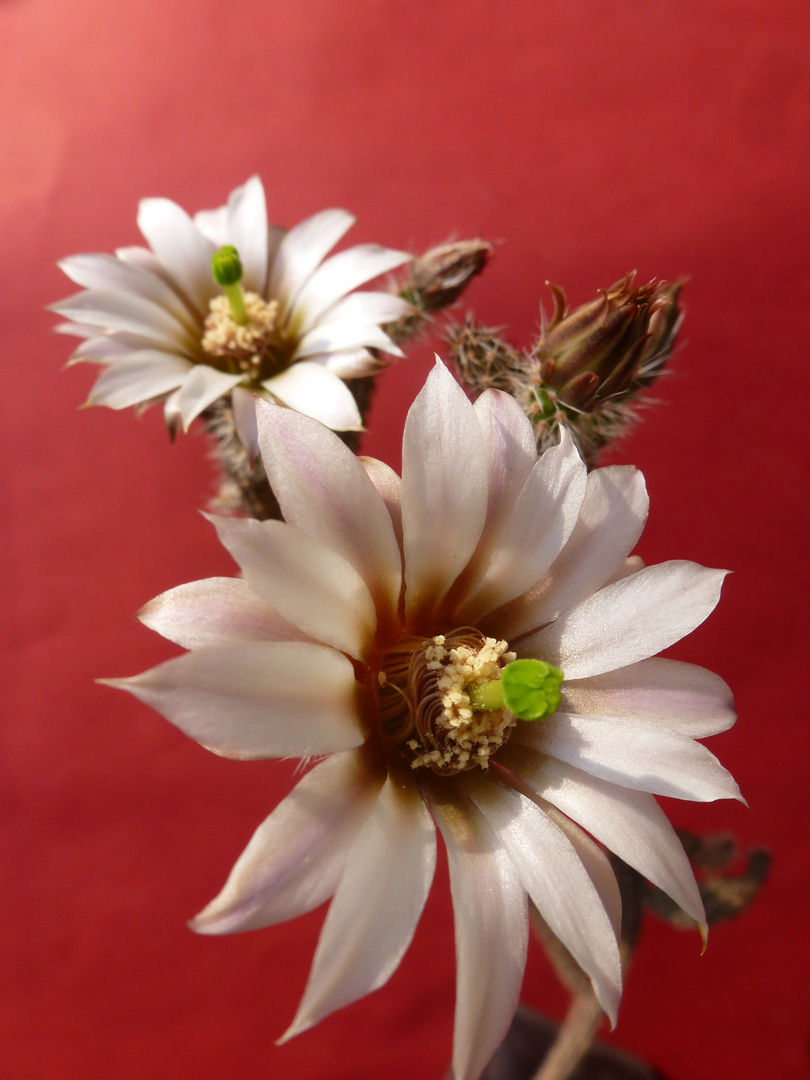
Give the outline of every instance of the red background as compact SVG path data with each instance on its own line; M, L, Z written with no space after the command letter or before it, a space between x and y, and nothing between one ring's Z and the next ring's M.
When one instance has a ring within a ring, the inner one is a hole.
M170 446L158 413L75 412L91 384L90 370L60 371L71 342L53 335L43 306L73 290L53 265L59 256L135 243L137 199L165 194L191 210L215 206L254 171L264 178L272 219L289 225L328 205L346 206L360 217L351 239L419 250L452 234L502 240L496 260L467 296L482 322L509 325L513 341L524 344L535 327L545 278L561 282L579 303L635 266L643 277L688 273L686 342L647 422L615 454L645 470L653 512L639 551L650 563L675 556L734 569L717 613L673 653L719 671L736 690L741 720L713 746L738 778L751 806L670 804L673 820L771 846L773 877L753 911L716 931L702 959L697 938L650 921L626 994L614 1041L654 1061L675 1080L808 1076L808 787L806 470L807 424L809 19L805 0L689 0L529 2L345 0L251 3L247 0L4 0L0 3L1 495L3 681L7 699L0 725L0 1076L65 1080L281 1076L293 1080L441 1077L449 1059L453 1003L453 945L445 869L441 870L414 945L389 986L279 1049L272 1044L291 1020L317 936L321 912L268 931L221 939L197 938L184 923L213 896L248 837L290 785L291 765L231 763L209 755L139 703L93 682L94 677L137 673L173 651L131 618L142 603L169 586L233 569L197 510L212 492L204 442L195 433ZM365 449L396 464L404 414L431 361L428 342L382 378ZM541 956L530 958L524 997L556 1013L565 1002Z

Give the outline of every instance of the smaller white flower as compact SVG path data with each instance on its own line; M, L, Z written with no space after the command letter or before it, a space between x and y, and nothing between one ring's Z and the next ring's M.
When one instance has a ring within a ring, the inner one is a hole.
M71 360L104 365L87 402L117 409L163 401L168 430L184 429L219 398L230 395L238 436L252 456L257 450L254 395L261 395L321 421L335 431L358 430L363 426L357 405L344 380L370 375L380 366L372 349L400 357L402 353L382 328L410 311L407 302L390 293L354 290L409 260L411 255L366 243L325 258L356 220L341 208L322 211L288 231L268 226L264 189L258 176L231 193L227 206L190 216L176 204L160 197L141 201L137 223L150 248L129 247L107 254L76 255L60 262L61 269L84 290L52 306L54 311L70 320L57 329L84 338ZM212 273L212 256L225 246L236 249L239 270L233 303Z

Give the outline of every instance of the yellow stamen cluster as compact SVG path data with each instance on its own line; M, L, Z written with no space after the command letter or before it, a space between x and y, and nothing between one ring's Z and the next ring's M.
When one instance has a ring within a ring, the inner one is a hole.
M425 749L425 740L409 739L408 746L416 754L411 763L411 768L427 767L442 774L463 771L474 766L488 769L489 756L504 744L506 732L515 724L515 718L505 709L473 712L466 689L472 684L497 679L502 665L515 659L515 654L508 651L508 643L487 637L479 649L463 644L449 647L445 636L435 636L425 651L426 669L436 673L436 689L440 696L441 711L433 717L431 742L436 744L432 749Z
M225 295L216 296L210 303L210 310L205 322L205 333L202 340L202 349L211 356L230 360L229 370L233 366L234 373L242 371L252 379L259 379L266 376L263 370L266 358L265 354L275 332L278 305L275 300L267 302L254 292L246 291L243 297L248 320L244 326L235 321L229 300Z

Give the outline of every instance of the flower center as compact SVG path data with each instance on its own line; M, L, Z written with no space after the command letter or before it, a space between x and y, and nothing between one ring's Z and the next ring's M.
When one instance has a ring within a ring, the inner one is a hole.
M517 718L506 708L474 709L469 696L476 688L499 679L502 668L516 659L506 642L485 637L473 628L463 627L450 633L429 638L405 636L385 656L378 678L377 696L381 734L387 744L399 750L410 761L412 769L427 768L442 775L451 775L477 766L486 769L491 755L506 742Z
M234 374L242 371L252 381L261 381L281 369L270 352L276 328L278 304L275 300L267 302L254 292L246 291L242 297L247 321L243 324L237 322L228 297L224 295L216 296L210 303L202 344L203 350L218 362L213 366L223 367Z

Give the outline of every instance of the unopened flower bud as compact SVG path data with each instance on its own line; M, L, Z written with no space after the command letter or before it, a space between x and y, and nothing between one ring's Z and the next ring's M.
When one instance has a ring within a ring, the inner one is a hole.
M474 276L482 272L494 250L492 244L480 239L445 243L433 248L414 261L411 267L411 276L407 287L414 292L428 312L438 311L455 302Z
M680 318L677 302L680 284L653 281L639 288L634 287L635 274L631 273L603 292L599 298L567 314L565 294L558 286L550 286L555 302L554 313L534 349L540 368L540 378L545 387L553 390L558 401L590 412L601 402L634 392L654 381L671 352Z
M634 397L655 382L670 357L684 315L678 301L682 282L654 281L636 288L632 272L602 293L599 298L568 313L565 293L559 286L548 283L554 300L554 313L543 326L540 338L528 353L520 354L499 336L500 331L477 326L470 319L450 331L451 354L463 382L475 395L490 387L507 391L516 399L532 422L540 450L557 443L559 427L567 427L588 464L593 465L600 450L610 441L622 435L635 420Z

